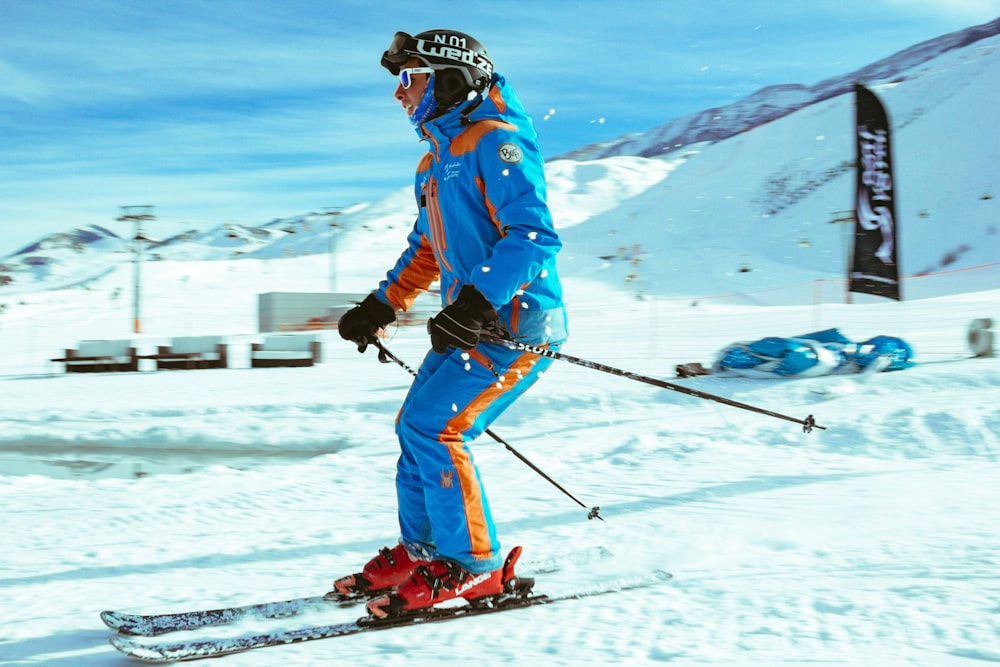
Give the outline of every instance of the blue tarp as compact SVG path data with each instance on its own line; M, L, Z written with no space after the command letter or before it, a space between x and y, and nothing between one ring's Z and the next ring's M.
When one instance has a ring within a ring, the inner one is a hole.
M736 343L724 348L718 355L712 370L713 374L723 374L753 377L808 377L831 374L900 370L911 367L916 364L912 347L900 338L882 335L860 342L852 342L837 329L834 328L793 337L767 337L756 341Z

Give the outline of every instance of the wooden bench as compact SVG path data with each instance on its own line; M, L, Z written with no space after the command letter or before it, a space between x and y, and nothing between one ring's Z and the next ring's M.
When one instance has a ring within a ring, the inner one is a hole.
M139 356L136 349L131 340L86 340L79 342L77 349L65 349L65 356L49 359L53 362L60 362L65 364L65 373L138 371L138 364Z
M315 334L280 334L266 336L262 342L251 344L251 368L287 366L294 367L312 366L320 361L321 355L321 344Z
M156 354L143 356L143 358L155 359L158 370L187 369L224 368L228 367L228 345L224 343L221 336L190 336L172 338L170 346L158 346Z

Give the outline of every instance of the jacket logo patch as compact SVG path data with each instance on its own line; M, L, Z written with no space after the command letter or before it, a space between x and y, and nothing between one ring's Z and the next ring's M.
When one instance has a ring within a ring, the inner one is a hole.
M504 163L515 164L521 162L523 157L521 149L513 143L508 142L501 145L498 150L499 157Z
M453 477L455 472L448 470L441 470L441 487L445 489L453 488L454 482Z
M445 164L444 169L444 176L443 180L446 181L459 176L460 173L461 163L456 161Z

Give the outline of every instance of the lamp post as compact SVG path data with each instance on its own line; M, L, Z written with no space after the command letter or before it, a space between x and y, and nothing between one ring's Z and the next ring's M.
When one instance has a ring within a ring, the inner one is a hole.
M337 288L336 245L336 239L339 234L339 230L343 228L343 225L335 220L342 212L340 207L331 207L326 209L324 215L329 217L329 242L328 246L329 262L329 291L336 294Z
M120 206L122 213L116 220L120 222L132 222L134 226L133 242L134 262L134 302L133 325L134 333L141 333L141 311L140 307L141 297L141 273L142 251L141 241L146 240L142 226L142 222L156 219L151 210L155 207L148 205L140 206Z

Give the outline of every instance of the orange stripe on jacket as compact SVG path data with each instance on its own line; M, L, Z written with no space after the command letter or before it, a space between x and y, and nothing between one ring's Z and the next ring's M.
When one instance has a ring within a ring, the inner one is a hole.
M418 164L417 169L417 173L421 173L427 171L431 168L433 162L434 156L430 151L424 154Z
M491 132L498 129L505 129L516 132L519 130L515 125L504 121L494 120L483 120L475 122L453 139L450 144L449 150L453 156L461 156L474 150L482 137Z
M452 462L455 467L464 504L472 554L476 558L489 558L492 546L490 542L479 486L472 463L466 452L462 433L471 427L477 418L495 401L504 393L513 388L517 382L529 373L536 356L526 353L519 357L503 377L503 380L493 384L473 400L468 406L449 421L438 439L448 448Z
M425 208L430 230L430 241L434 248L440 266L449 272L454 271L447 259L446 252L448 245L447 235L438 197L438 181L432 177L428 177L424 190Z
M490 90L488 97L495 105L500 113L505 113L507 106L506 100L503 97L501 90L498 86L493 86Z
M477 188L480 192L482 196L491 221L501 236L505 238L506 234L501 222L497 216L497 209L488 196L486 190L486 185L482 177L477 176L475 180Z
M395 308L408 311L419 294L427 290L431 284L439 278L440 272L438 264L429 241L425 236L421 236L421 244L409 264L400 272L396 281L388 286L385 291L386 297Z

